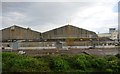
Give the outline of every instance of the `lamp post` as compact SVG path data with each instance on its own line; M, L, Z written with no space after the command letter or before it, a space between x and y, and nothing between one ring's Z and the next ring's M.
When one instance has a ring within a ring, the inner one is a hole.
M97 39L98 41L98 48L100 44L99 38Z

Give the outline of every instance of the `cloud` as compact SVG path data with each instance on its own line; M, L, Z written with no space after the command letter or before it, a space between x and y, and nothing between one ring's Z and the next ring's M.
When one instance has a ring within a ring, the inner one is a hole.
M96 32L100 31L101 32L108 31L106 30L98 30L99 28L103 29L107 29L111 27L117 27L118 23L117 18L118 20L118 14L112 11L110 7L100 6L102 5L98 6L100 5L93 7L83 10L82 12L80 11L74 16L77 18L74 18L73 23L76 23L77 26L81 25L80 26L90 30L92 30Z
M107 0L2 0L2 2L108 2ZM118 0L109 0L109 2L113 2L120 1Z
M117 12L115 12L113 11L113 7L117 4L117 0L110 0L111 2L75 2L4 2L2 3L3 15L3 28L6 27L10 26L12 24L17 24L21 26L28 27L29 27L35 30L42 32L50 30L55 28L58 27L62 26L69 23L73 25L93 31L98 32L107 32L107 29L110 27L116 27L117 23ZM104 30L101 30L102 29Z

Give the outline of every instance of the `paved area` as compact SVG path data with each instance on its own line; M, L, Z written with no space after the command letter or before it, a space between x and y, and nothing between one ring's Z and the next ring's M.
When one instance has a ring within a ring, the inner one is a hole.
M52 47L48 46L50 47L20 47L17 49L55 49L57 47ZM85 49L93 46L63 46L63 49L71 48L76 49L76 48L81 49ZM114 46L96 46L96 48L117 48ZM6 49L13 49L10 47L3 47ZM0 48L1 50L1 46Z
M82 49L78 48L74 49L76 48L67 49L59 50L54 48L52 49L19 49L17 50L13 49L15 50L9 49L5 49L1 51L4 52L14 52L18 53L19 51L23 51L28 55L47 55L54 54L52 55L57 54L79 54L83 53L87 54L98 55L102 56L107 55L115 55L119 53L118 49L119 50L120 49L114 48L106 48L102 49L104 48L92 49Z
M89 54L98 55L114 55L118 54L119 50L118 52L118 49L92 49L84 51Z

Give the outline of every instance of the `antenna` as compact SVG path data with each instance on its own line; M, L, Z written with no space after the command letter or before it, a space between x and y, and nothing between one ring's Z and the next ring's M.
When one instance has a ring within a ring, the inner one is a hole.
M16 24L11 24L11 26L14 26L18 24Z
M67 24L70 25L71 23L71 19L70 17L67 21Z
M99 32L98 33L99 35Z

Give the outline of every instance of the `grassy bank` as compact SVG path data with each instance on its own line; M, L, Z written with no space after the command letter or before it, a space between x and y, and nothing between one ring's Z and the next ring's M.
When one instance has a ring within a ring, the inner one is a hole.
M120 60L119 56L109 56L101 57L90 55L81 54L79 55L51 55L47 56L49 55L43 56L31 56L23 55L19 55L15 53L7 52L3 52L2 55L2 68L3 72L120 72L119 69L120 71Z

